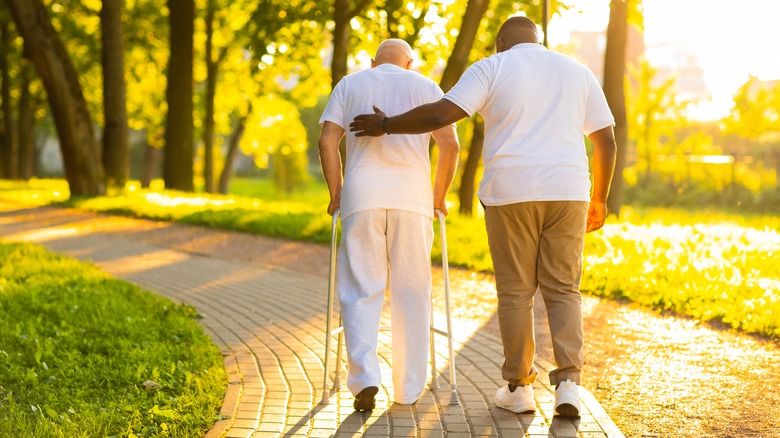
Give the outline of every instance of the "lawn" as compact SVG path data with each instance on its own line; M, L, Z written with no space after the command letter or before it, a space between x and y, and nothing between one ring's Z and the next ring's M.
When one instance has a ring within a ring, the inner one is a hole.
M125 282L110 277L91 265L51 253L36 245L0 243L0 396L0 436L5 437L202 436L216 420L225 393L226 377L219 352L197 324L195 308L178 304Z
M773 216L686 210L626 208L619 221L612 218L603 230L587 235L581 288L585 293L615 299L626 299L660 310L669 310L705 321L720 321L738 329L774 337L780 336L780 263L776 262L780 253L780 218ZM324 211L327 204L327 192L322 184L315 185L298 198L294 195L281 200L266 182L249 180L233 184L244 194L262 197L204 195L155 190L128 190L117 196L70 201L69 205L93 211L123 214L160 220L169 220L323 243L329 240L330 217ZM482 219L450 215L447 221L450 264L489 273L492 266ZM62 182L36 182L29 186L0 182L0 197L43 203L62 199ZM440 261L440 254L435 246L432 257Z

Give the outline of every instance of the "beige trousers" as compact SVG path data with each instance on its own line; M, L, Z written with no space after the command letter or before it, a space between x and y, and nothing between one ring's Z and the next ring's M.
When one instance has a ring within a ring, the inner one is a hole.
M505 356L501 376L511 384L526 385L535 382L538 372L533 364L535 352L533 302L537 288L541 291L548 315L556 368L548 374L552 386L568 379L580 385L583 337L581 297L579 289L588 203L580 201L538 201L486 208L485 218L490 250L494 265L498 302L498 316Z

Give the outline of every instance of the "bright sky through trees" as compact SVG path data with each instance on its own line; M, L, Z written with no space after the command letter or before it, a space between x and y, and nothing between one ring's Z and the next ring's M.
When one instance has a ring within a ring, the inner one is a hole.
M674 45L691 48L698 57L700 65L704 70L704 79L712 95L712 104L703 107L699 117L713 119L726 115L732 104L732 96L738 87L746 82L750 74L765 80L780 79L780 57L776 46L780 39L780 27L775 23L780 14L780 0L742 0L738 2L722 0L644 0L645 40L649 48ZM609 0L569 0L573 8L550 22L550 40L553 45L567 42L569 30L598 30L606 28L609 15ZM648 50L648 58L652 64L663 60L653 58L654 50Z

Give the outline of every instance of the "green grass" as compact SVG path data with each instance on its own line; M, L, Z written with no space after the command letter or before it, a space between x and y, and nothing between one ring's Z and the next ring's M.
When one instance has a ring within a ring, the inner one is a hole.
M662 209L626 208L620 220L610 219L603 230L586 236L584 270L581 288L585 293L616 299L626 299L660 310L669 310L705 321L721 321L735 328L772 337L780 337L780 263L776 262L780 253L780 217L767 215ZM330 239L330 217L325 213L328 197L323 184L318 184L301 195L278 200L268 182L243 180L233 187L245 194L265 197L257 198L177 193L169 191L127 191L119 196L70 201L70 205L90 210L204 225L241 231L324 243ZM492 267L483 220L450 214L447 221L449 260L452 265L490 273ZM30 198L30 190L18 185L11 189L4 189L6 182L0 182L0 198L14 198L17 192ZM45 184L39 181L34 186L41 191L34 199L55 198L46 194ZM435 245L432 258L440 261L439 247Z
M229 193L237 197L255 198L269 200L282 200L287 202L309 204L315 206L327 206L329 199L327 188L324 182L318 181L307 184L306 187L288 194L281 191L277 190L272 180L268 179L250 178L232 178Z
M17 437L167 436L178 437L202 436L216 420L224 394L226 379L219 352L195 321L197 314L192 307L177 304L125 282L111 278L93 266L51 253L36 245L0 243L0 394L0 436ZM162 387L148 392L142 384L149 379Z

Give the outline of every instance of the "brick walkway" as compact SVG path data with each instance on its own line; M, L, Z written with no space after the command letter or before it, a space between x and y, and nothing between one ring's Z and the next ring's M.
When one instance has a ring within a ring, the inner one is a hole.
M27 208L0 203L0 237L4 240L37 242L59 253L94 262L104 271L176 300L196 306L205 317L201 323L222 351L230 380L221 419L207 436L248 437L293 436L309 437L346 436L390 436L619 437L623 436L592 395L581 387L584 414L577 421L552 417L554 394L545 375L552 365L539 359L540 379L535 385L537 414L518 415L496 408L492 402L496 387L504 383L499 375L503 356L500 340L492 333L476 325L455 321L456 368L460 405L450 405L449 368L445 338L437 337L438 390L427 390L415 406L390 405L393 390L390 375L390 333L380 333L383 384L377 397L378 408L369 413L355 413L351 407L352 399L345 386L331 395L329 405L322 405L324 338L327 280L321 273L327 270L327 248L315 249L305 262L297 261L295 270L277 266L277 256L285 253L286 241L201 228L97 215L67 209Z

